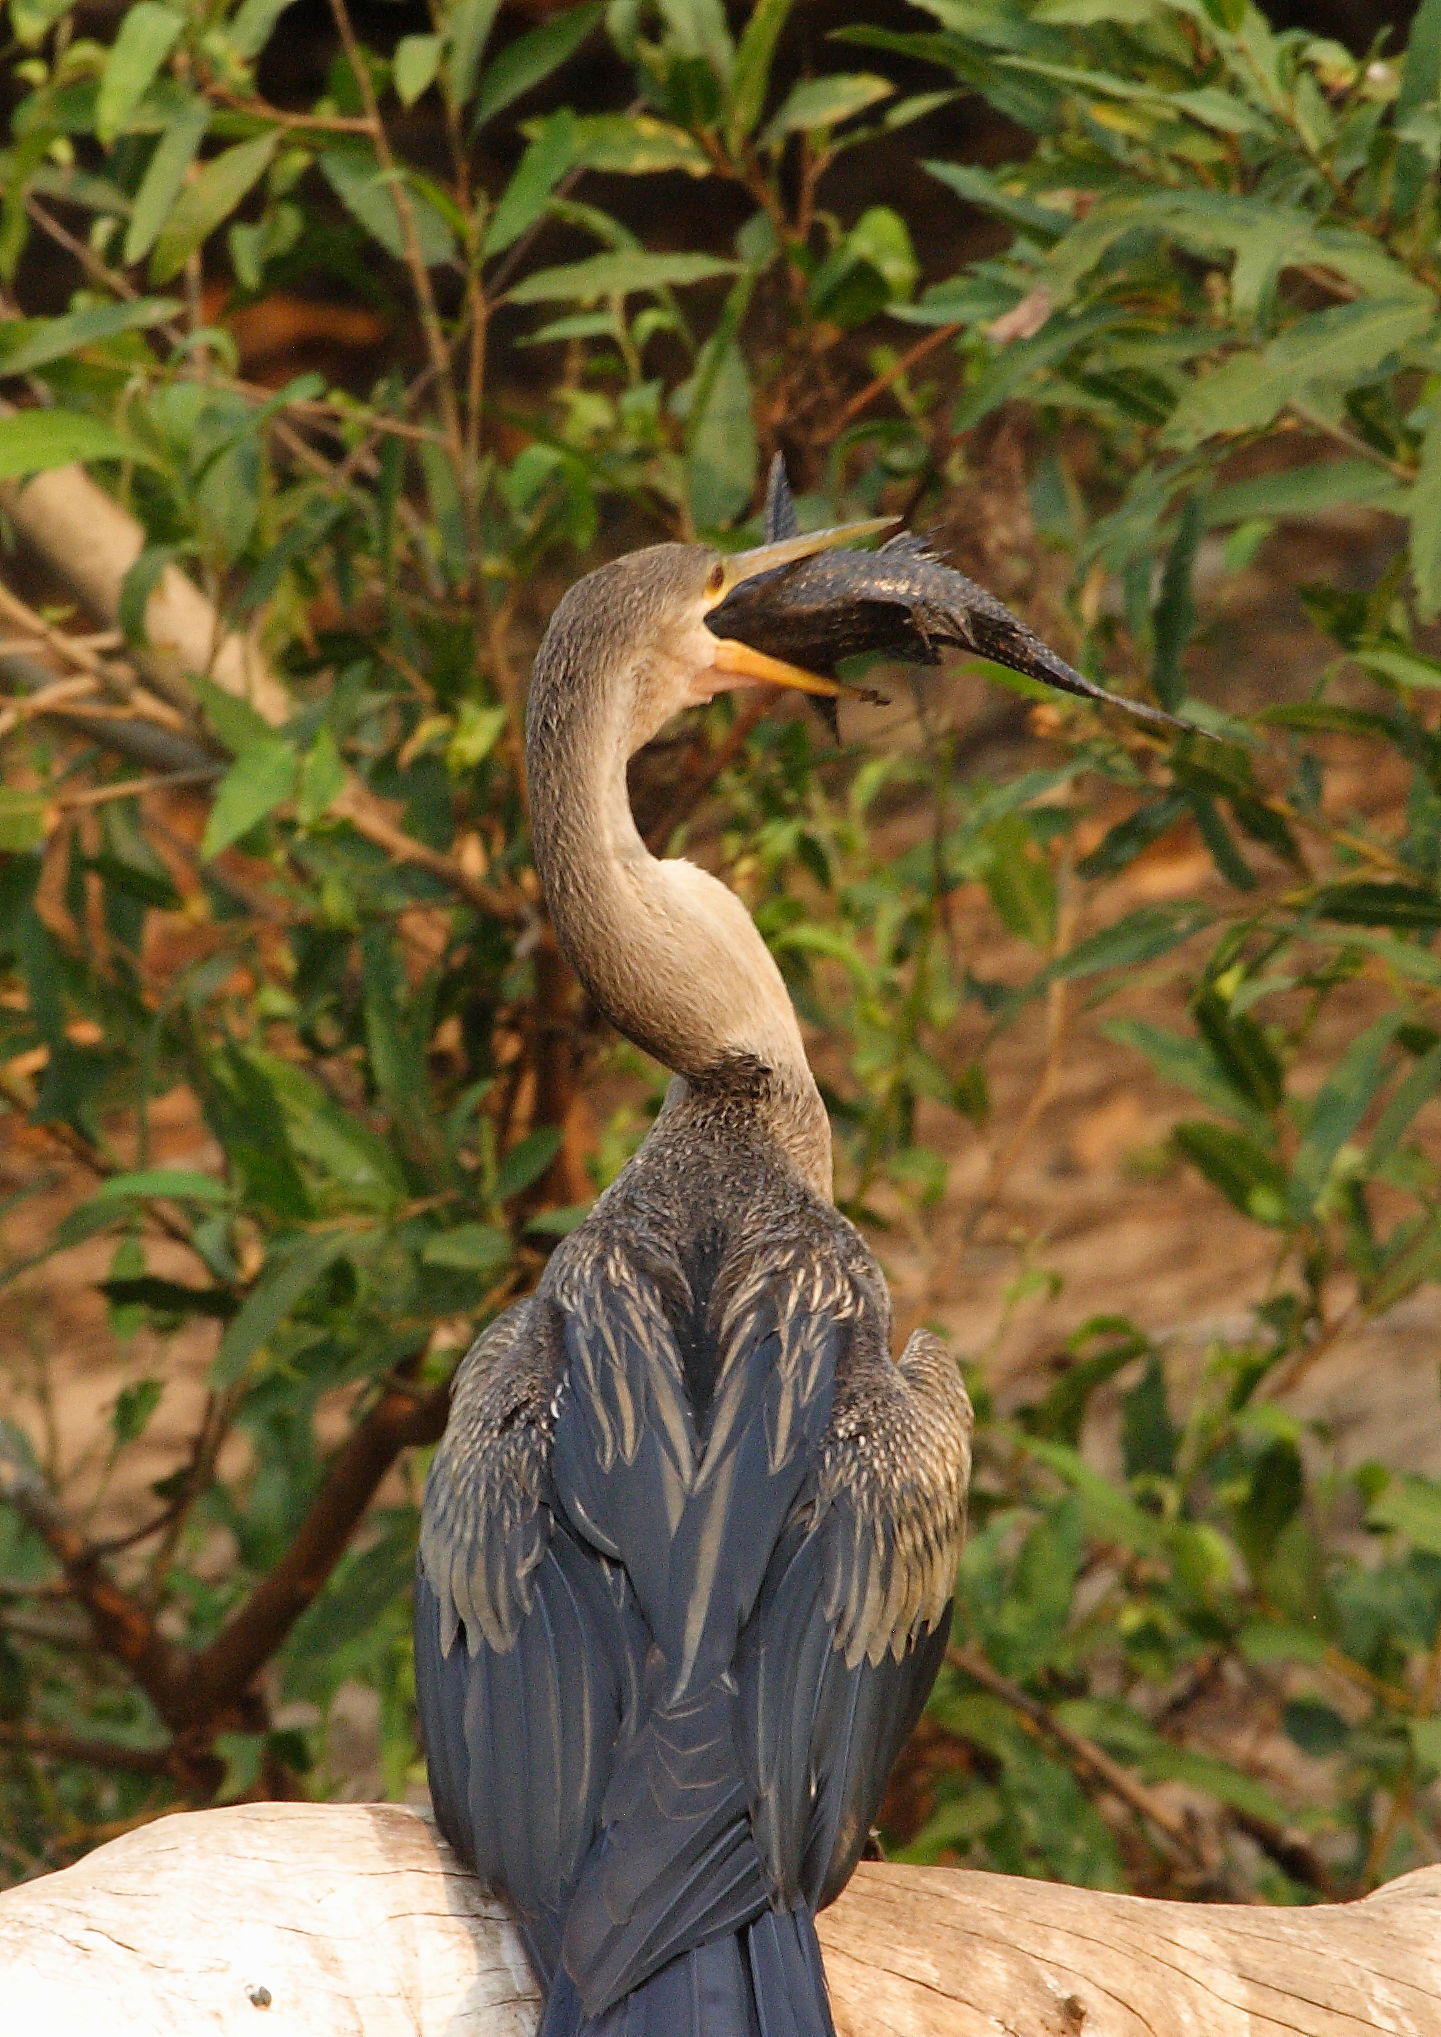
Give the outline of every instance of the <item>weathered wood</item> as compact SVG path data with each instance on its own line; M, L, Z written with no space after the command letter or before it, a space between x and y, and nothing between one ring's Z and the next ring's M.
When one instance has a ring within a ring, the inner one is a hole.
M0 1896L0 2029L41 2037L209 2037L218 2032L274 2037L530 2037L537 2004L522 1949L503 1911L458 1865L419 1813L398 1807L268 1804L171 1816L110 1843L74 1867ZM840 2037L1284 2037L1441 2037L1441 1867L1421 1869L1354 1905L1300 1909L1204 1906L1145 1900L970 1872L867 1866L821 1924Z

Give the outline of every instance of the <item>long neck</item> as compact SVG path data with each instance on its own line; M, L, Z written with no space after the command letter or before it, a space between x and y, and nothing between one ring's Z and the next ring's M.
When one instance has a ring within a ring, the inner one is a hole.
M596 1003L620 1031L696 1088L740 1063L763 1071L757 1108L772 1136L804 1178L822 1194L830 1195L831 1155L828 1120L807 1061L795 1014L779 970L741 902L724 884L689 862L653 858L636 830L626 785L627 733L604 697L550 687L532 707L527 752L536 861L559 942Z

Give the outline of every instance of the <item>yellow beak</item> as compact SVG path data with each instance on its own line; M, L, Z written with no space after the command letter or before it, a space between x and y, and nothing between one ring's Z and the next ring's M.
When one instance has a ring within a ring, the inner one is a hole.
M893 528L901 519L884 517L798 535L729 556L721 562L719 585L706 601L707 610L720 604L737 585L762 573ZM715 669L761 683L777 684L822 697L881 698L871 690L816 674L731 639L718 639L714 659Z

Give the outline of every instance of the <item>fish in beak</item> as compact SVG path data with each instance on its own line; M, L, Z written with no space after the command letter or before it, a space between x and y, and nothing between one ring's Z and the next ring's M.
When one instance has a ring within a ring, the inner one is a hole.
M833 672L813 672L807 665L774 656L751 641L736 640L717 624L717 616L738 590L755 581L771 579L799 563L894 528L898 518L888 516L805 534L798 533L791 518L792 528L778 535L769 531L766 545L719 559L705 592L707 623L718 639L712 663L715 670L743 682L776 684L805 692L817 702L834 734L839 734L834 699L846 696L882 701L884 696L838 679Z
M1190 731L1192 725L1145 703L1114 695L1073 669L985 590L935 557L922 540L907 532L895 533L874 553L845 549L855 537L887 527L879 522L814 534L819 541L807 550L786 550L809 542L797 536L794 503L779 454L771 469L766 508L767 545L725 563L755 562L720 593L706 620L714 633L815 678L820 674L833 682L822 710L834 734L835 694L858 692L833 678L838 662L864 652L922 664L939 664L944 648L959 647L1065 692L1120 708L1152 726Z

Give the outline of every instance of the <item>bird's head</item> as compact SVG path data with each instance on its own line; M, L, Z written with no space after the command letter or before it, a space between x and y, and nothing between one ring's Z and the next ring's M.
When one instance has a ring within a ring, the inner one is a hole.
M623 711L622 738L629 755L644 745L674 715L727 690L777 685L825 698L865 693L832 675L772 654L764 648L766 602L751 605L747 642L715 628L714 615L750 580L783 576L787 567L890 528L896 519L885 518L786 538L729 556L702 544L663 544L630 553L594 571L568 591L554 613L538 670L553 678L542 694L607 690ZM775 590L783 610L787 590L783 578Z

